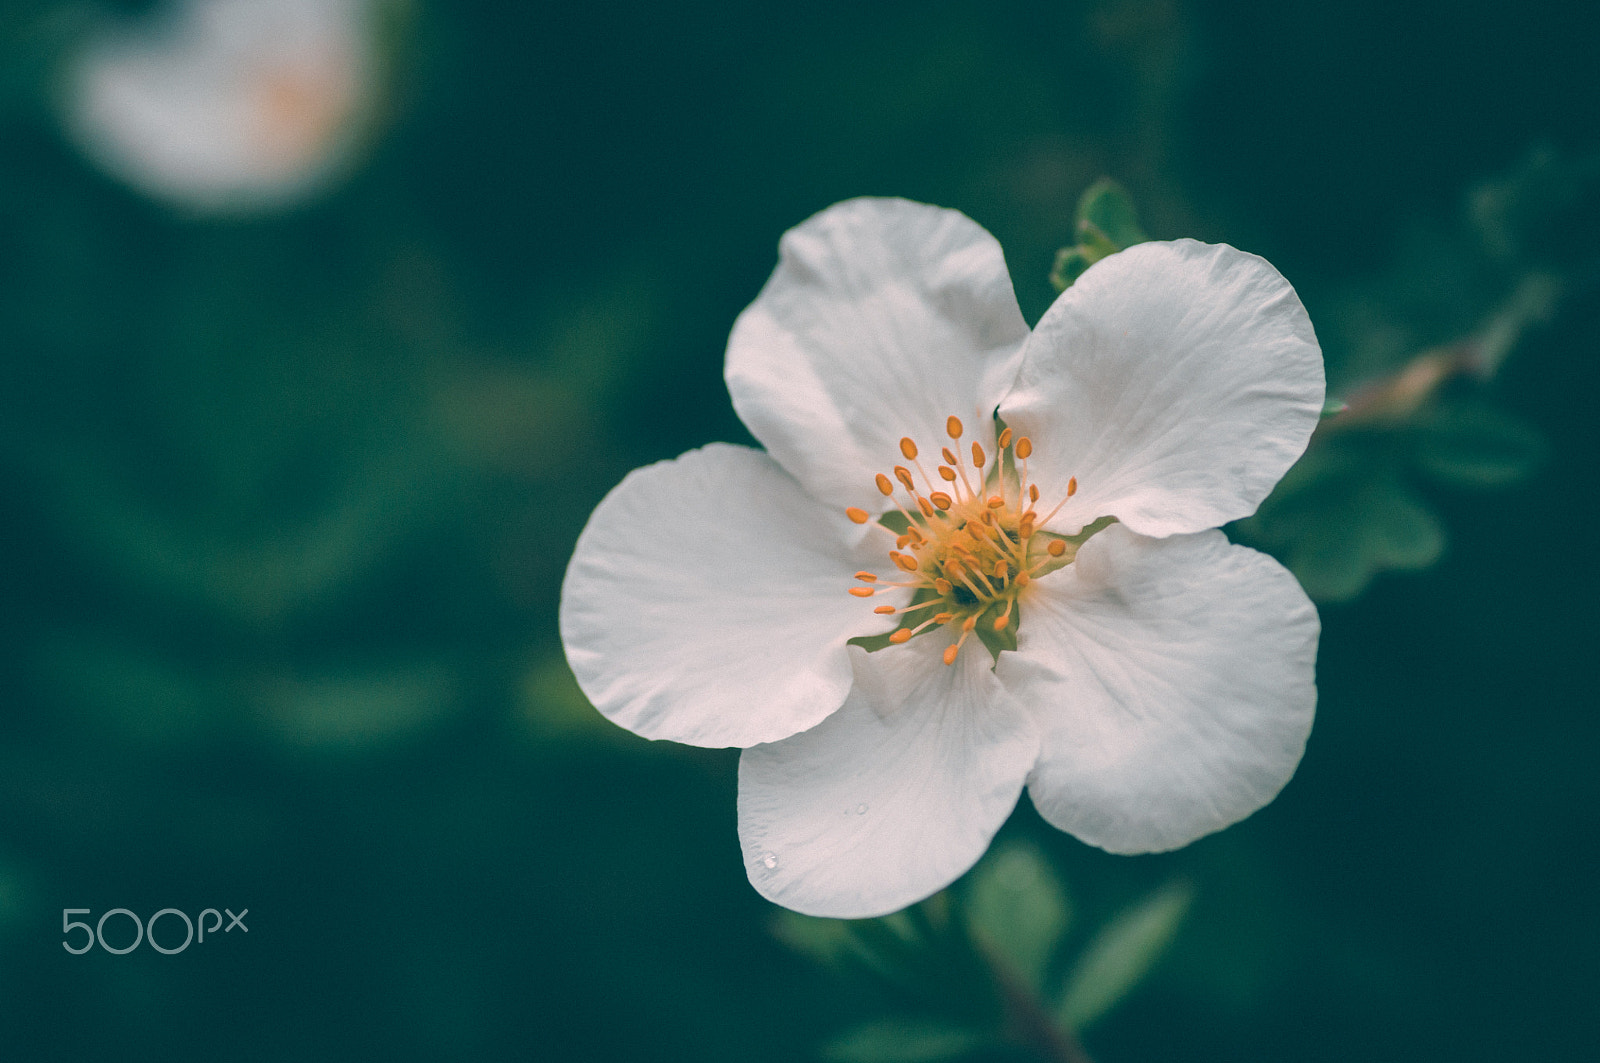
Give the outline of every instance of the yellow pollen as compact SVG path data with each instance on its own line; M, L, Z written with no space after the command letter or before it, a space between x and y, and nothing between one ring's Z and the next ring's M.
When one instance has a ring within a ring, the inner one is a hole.
M871 587L851 587L848 592L853 596L864 598L873 596L876 590Z
M864 510L857 507L850 507L846 509L846 516L853 522L857 524L865 524L870 519L870 515Z
M893 484L888 477L880 473L876 475L876 484L881 493L886 496L892 496L894 489Z
M903 437L900 441L899 446L902 453L908 460L915 460L918 455L918 450L914 442L908 437Z
M963 430L962 422L956 417L952 415L947 418L947 433L953 439L958 439L961 437Z
M1054 540L1047 546L1047 551L1050 556L1059 558L1065 554L1066 550L1066 543L1060 540Z
M974 441L971 448L972 461L975 468L980 469L984 467L986 460L985 454L980 444Z
M1011 428L1006 428L1001 433L998 440L998 446L1003 450L1009 446L1013 435Z
M938 467L938 472L941 478L948 482L952 482L957 479L957 475L953 469L946 466L942 465Z
M895 631L890 637L891 642L897 644L902 644L908 641L912 635L912 631L907 628L902 628Z
M949 510L954 503L951 497L947 494L943 492L934 492L928 497L939 510Z
M1017 457L1024 460L1031 456L1033 448L1031 441L1028 437L1023 437L1017 440L1015 451Z

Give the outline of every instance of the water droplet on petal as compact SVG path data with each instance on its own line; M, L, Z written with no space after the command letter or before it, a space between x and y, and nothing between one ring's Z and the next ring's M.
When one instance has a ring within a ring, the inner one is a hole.
M777 855L769 851L762 856L761 862L767 869L772 870L778 866L778 860Z

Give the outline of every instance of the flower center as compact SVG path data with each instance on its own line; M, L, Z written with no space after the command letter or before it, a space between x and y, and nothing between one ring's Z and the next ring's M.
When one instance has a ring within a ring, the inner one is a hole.
M1057 512L1065 497L1041 519L1034 508L1039 498L1038 485L1029 483L1028 460L1032 453L1031 440L1004 428L998 439L999 450L990 462L979 442L970 443L970 469L960 452L963 424L953 415L945 425L952 444L942 447L934 479L920 461L918 447L910 437L900 439L900 452L921 477L922 489L910 467L895 465L892 477L881 473L876 476L877 489L893 502L904 524L895 521L893 512L874 525L896 540L887 557L897 570L890 578L866 571L855 573L862 585L850 588L850 595L868 599L887 587L913 589L911 601L906 607L878 606L875 613L903 617L888 641L899 645L936 626L958 633L942 655L946 665L953 664L969 636L983 623L998 634L1013 626L1018 597L1033 579L1073 560L1076 544L1035 530ZM845 512L857 524L868 524L872 515L853 506ZM1074 477L1068 483L1066 498L1078 490ZM909 505L896 496L901 492L910 499Z

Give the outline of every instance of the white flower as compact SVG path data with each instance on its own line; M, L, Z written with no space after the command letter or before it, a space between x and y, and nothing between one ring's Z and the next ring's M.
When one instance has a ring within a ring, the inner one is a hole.
M739 768L738 829L751 882L770 900L809 914L857 918L897 910L948 884L976 862L1026 786L1044 818L1093 845L1124 853L1172 849L1239 820L1272 799L1296 768L1312 721L1318 616L1292 576L1269 557L1229 543L1216 526L1251 513L1304 448L1324 402L1321 355L1303 305L1267 262L1229 247L1186 241L1141 244L1093 265L1028 334L996 240L961 213L898 200L857 199L830 208L783 236L777 271L732 329L725 372L736 410L767 451L717 444L632 472L597 508L580 538L563 586L560 625L569 662L587 696L612 720L646 737L744 749ZM974 636L999 622L1016 630L1016 649L993 656ZM846 640L897 629L898 643L870 653ZM900 511L916 530L898 536L876 518Z
M178 0L158 25L111 30L92 39L69 65L64 103L68 128L85 152L104 169L150 196L196 211L244 211L288 204L320 188L348 162L372 102L375 76L368 0Z

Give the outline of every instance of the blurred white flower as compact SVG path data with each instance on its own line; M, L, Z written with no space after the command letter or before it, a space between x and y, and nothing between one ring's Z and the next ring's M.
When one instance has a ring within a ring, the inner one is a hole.
M1237 821L1268 802L1294 773L1312 722L1318 617L1293 577L1268 556L1229 543L1217 526L1250 514L1304 449L1324 402L1322 358L1303 305L1267 262L1229 247L1186 241L1141 244L1096 263L1050 308L1031 335L1018 309L998 242L963 214L899 200L859 199L833 206L785 235L776 273L732 329L725 371L736 410L766 451L716 444L631 473L597 508L579 540L563 586L560 625L569 662L588 698L612 720L646 737L741 748L738 825L749 878L766 897L807 914L857 918L891 912L946 886L978 859L1026 786L1044 818L1115 853L1169 850ZM1015 632L1016 648L990 655L979 630ZM893 631L892 643L872 654L846 640Z
M64 104L67 128L86 153L107 171L153 197L198 212L241 212L287 205L323 188L350 163L374 103L376 72L369 0L177 0L149 25L109 29L92 38L68 65Z

